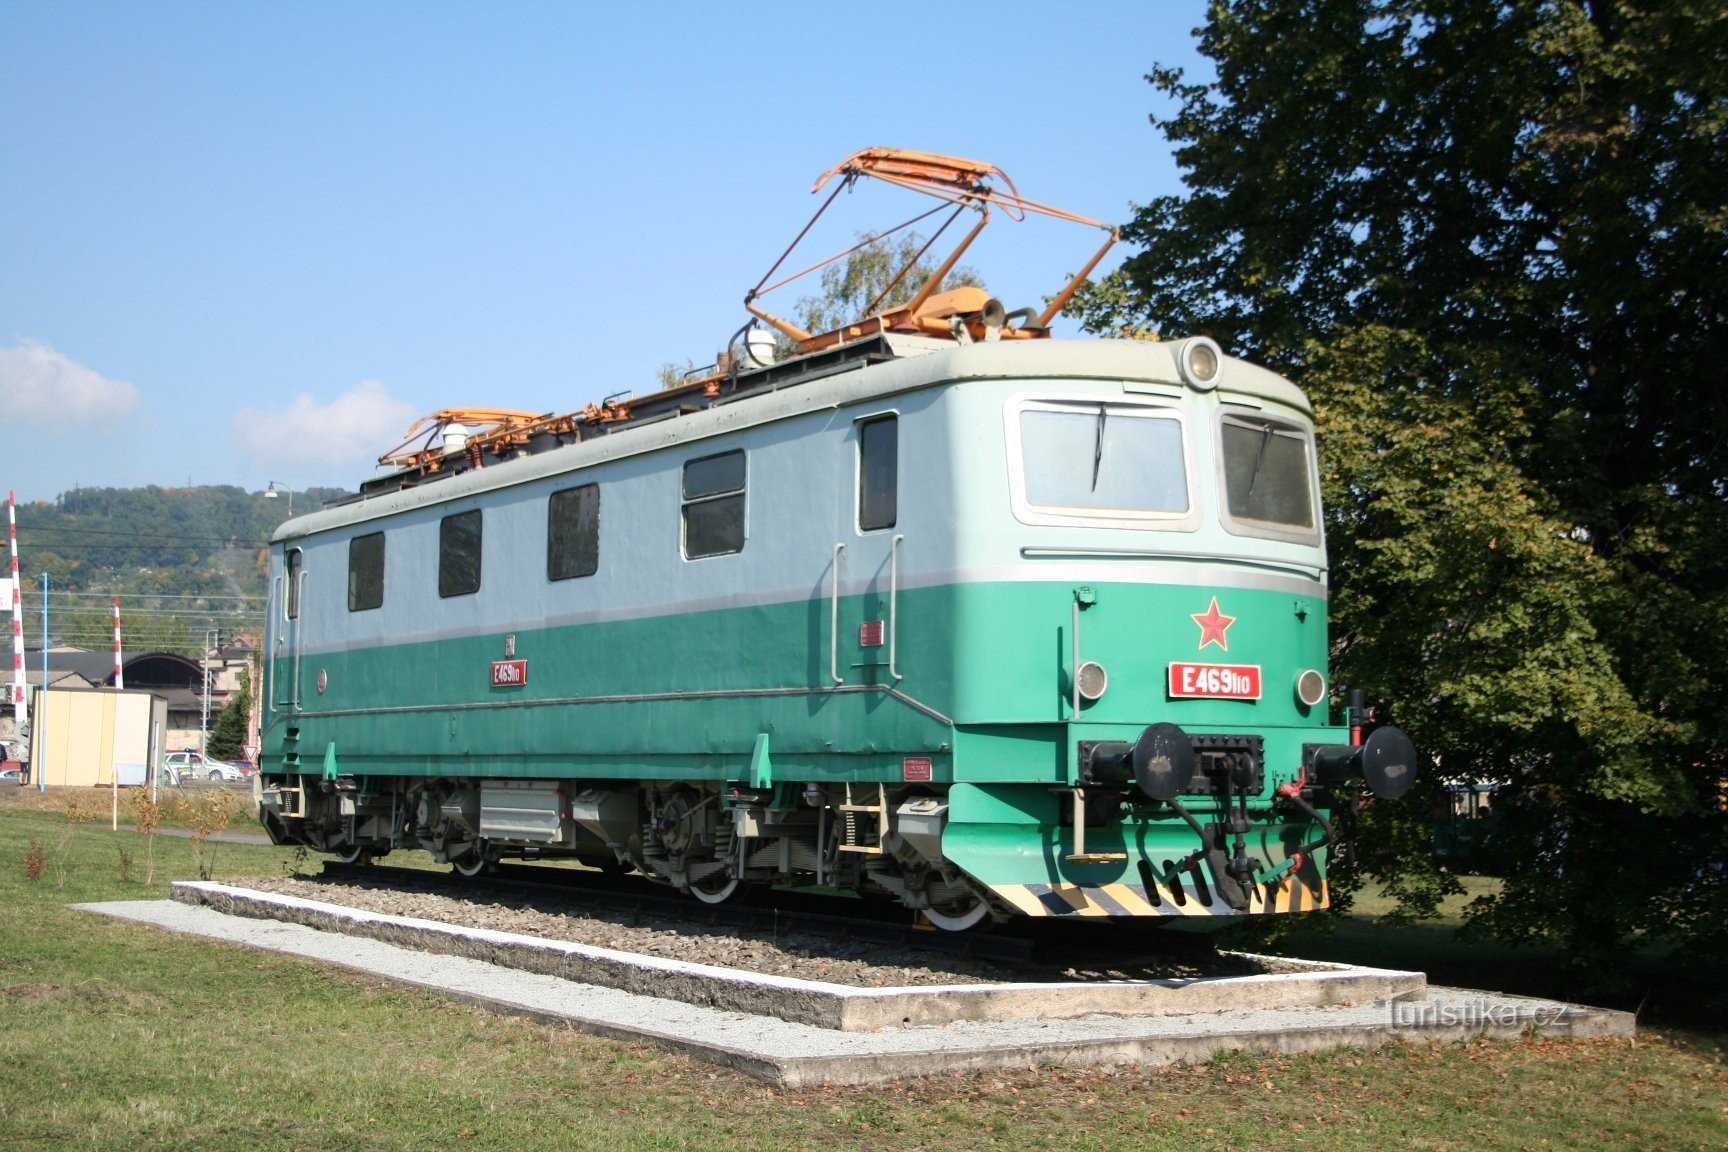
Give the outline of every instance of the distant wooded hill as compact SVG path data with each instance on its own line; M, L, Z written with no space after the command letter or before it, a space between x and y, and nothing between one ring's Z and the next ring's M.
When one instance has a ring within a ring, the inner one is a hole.
M48 627L52 643L102 650L112 643L112 597L120 596L124 647L129 651L164 650L196 655L214 629L225 637L261 630L266 589L266 542L287 515L290 502L286 490L276 500L232 486L151 488L82 488L62 494L54 501L18 505L17 520L24 629L33 645L41 637L41 574L49 576ZM348 493L335 487L293 492L292 509L300 516Z

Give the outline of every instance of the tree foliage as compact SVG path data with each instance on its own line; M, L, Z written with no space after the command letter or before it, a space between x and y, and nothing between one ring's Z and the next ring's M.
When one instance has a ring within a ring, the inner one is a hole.
M914 229L894 237L887 236L870 239L852 253L824 267L819 274L820 292L797 298L791 310L791 321L812 334L830 331L907 302L939 266L942 252L933 259L925 250L930 242ZM697 370L692 359L669 361L659 364L655 374L659 388L671 388L683 382L687 374ZM941 289L983 285L975 269L960 264L948 274ZM793 343L781 333L775 334L780 357L793 354Z
M826 332L907 302L938 267L942 254L937 252L935 259L926 249L930 242L914 229L897 236L876 238L846 257L821 269L819 294L798 298L793 321L809 333ZM975 270L962 264L951 270L941 289L983 285Z
M656 378L658 385L661 389L667 389L675 387L682 383L686 375L696 369L693 360L686 359L682 364L675 361L664 362L656 369Z
M237 760L244 756L249 733L249 724L252 704L250 672L242 669L238 690L231 695L212 728L207 743L207 752L213 758L219 760Z
M167 489L153 486L139 489L83 488L61 494L55 501L24 504L17 507L23 610L33 615L40 602L40 574L49 575L51 634L59 641L86 648L105 648L111 635L111 595L123 598L124 641L128 651L162 650L194 655L201 649L206 627L219 627L230 633L257 627L263 606L266 541L287 515L288 499L268 500L230 485ZM342 495L341 489L318 488L293 493L297 513L313 512L325 500Z
M1721 948L1728 917L1724 820L1714 805L1728 738L1728 395L1717 380L1728 348L1728 16L1717 0L1238 0L1214 3L1200 40L1218 78L1199 85L1166 68L1148 77L1171 111L1153 121L1176 146L1189 192L1141 207L1124 234L1140 251L1070 307L1092 330L1201 331L1297 380L1316 401L1329 510L1336 678L1387 699L1445 777L1504 780L1502 845L1510 870L1504 894L1473 909L1476 923L1513 939L1559 938L1585 958L1650 932Z

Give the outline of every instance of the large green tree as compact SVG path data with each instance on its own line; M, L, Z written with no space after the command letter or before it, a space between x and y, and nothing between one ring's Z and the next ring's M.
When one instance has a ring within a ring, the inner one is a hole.
M1165 68L1149 76L1166 109L1153 122L1176 147L1188 191L1141 207L1124 234L1139 249L1116 274L1088 287L1073 307L1093 331L1205 332L1302 383L1317 403L1329 514L1337 678L1386 699L1445 777L1504 780L1505 894L1474 909L1477 923L1512 939L1560 938L1582 962L1650 933L1721 948L1726 925L1724 821L1715 804L1728 737L1728 321L1728 8L1713 0L1218 0L1198 35L1217 76L1201 84ZM1418 906L1438 889L1422 885L1414 811L1383 806L1373 815Z

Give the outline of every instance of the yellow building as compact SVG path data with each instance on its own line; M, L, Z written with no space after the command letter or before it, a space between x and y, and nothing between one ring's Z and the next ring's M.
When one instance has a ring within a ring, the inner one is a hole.
M47 691L33 690L30 716L35 735L31 742L31 781L45 780L48 785L109 786L117 781L122 786L145 784L150 766L159 761L167 719L167 700L153 692L104 688L60 688Z

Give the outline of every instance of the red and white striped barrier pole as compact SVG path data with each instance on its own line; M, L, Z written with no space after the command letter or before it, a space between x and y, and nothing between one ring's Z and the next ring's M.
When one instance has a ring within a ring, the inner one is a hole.
M122 655L120 599L116 596L113 600L113 654L114 658L113 671L114 687L118 690L124 688L122 664Z
M15 732L21 733L28 724L28 695L25 681L24 644L21 615L21 599L14 492L8 491L8 498L12 625L14 666L12 684L12 702L14 710Z

